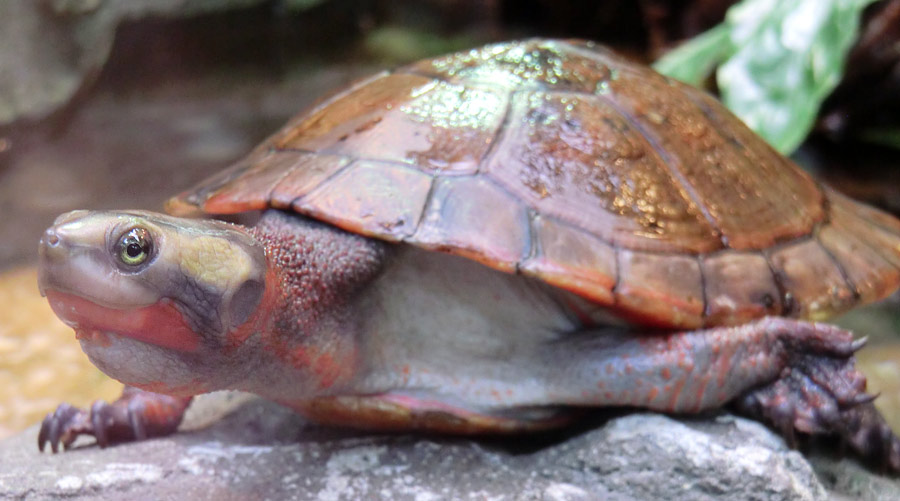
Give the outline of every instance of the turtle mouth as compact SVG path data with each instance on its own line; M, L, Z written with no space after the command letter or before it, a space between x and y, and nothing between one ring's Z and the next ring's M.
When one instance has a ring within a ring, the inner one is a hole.
M75 330L77 339L107 347L113 338L125 337L149 344L187 352L195 351L199 346L200 338L185 321L180 312L171 301L164 299L150 306L127 309L115 309L104 306L79 295L72 294L53 289L45 289L46 296L54 312L62 321Z
M90 299L54 288L41 287L41 293L47 298L52 310L60 320L75 331L77 340L92 342L105 346L109 345L111 336L120 337L120 334L110 329L99 326L95 319L109 316L110 311L114 315L115 311L100 305Z
M108 347L112 345L113 343L121 340L121 336L113 332L109 331L82 329L75 328L75 331L77 340L99 346Z

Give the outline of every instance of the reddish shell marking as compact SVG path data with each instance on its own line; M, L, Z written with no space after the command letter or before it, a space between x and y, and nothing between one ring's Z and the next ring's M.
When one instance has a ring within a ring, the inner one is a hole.
M195 351L199 345L199 337L188 325L180 312L170 300L164 298L152 305L133 309L115 309L102 306L77 296L48 289L47 298L54 312L68 323L76 324L79 330L94 330L111 332L151 344L187 352Z

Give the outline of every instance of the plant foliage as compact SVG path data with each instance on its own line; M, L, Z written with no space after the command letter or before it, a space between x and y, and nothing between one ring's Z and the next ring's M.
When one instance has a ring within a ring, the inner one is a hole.
M857 35L862 9L877 0L744 0L730 8L723 23L689 41L660 59L655 65L657 71L698 86L716 67L716 80L724 103L749 126L780 151L790 153L800 144L812 128L821 103L840 81L846 56Z

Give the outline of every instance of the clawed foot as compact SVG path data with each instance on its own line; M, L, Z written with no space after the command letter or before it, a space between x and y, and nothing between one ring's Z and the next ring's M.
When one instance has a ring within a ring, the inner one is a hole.
M864 458L894 471L900 471L900 440L892 431L873 404L875 396L865 393L866 377L855 368L852 352L860 348L865 341L843 342L838 338L830 338L838 344L832 347L820 346L805 350L789 346L789 361L778 379L768 385L749 391L736 401L738 410L769 423L779 430L791 446L797 446L795 433L836 435Z
M48 442L53 453L58 452L60 443L66 450L80 434L94 436L98 445L103 448L111 444L145 439L149 437L170 434L176 430L191 399L190 397L173 397L126 387L121 397L112 403L97 401L91 407L89 412L64 403L44 418L38 436L38 448L43 451Z

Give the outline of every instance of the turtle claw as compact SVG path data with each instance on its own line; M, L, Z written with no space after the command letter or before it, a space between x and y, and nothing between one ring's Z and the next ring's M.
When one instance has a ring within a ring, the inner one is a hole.
M91 407L89 412L65 403L59 405L57 409L44 418L38 436L38 447L42 452L48 443L52 452L57 453L62 445L63 449L68 449L79 435L90 435L95 437L97 445L105 449L110 443L126 440L138 436L138 429L145 436L140 419L136 414L123 423L122 413L116 403L110 404L104 401L96 401Z
M109 436L107 432L107 426L112 426L114 419L112 407L107 402L98 400L91 407L91 422L94 436L99 447L104 448L109 445Z
M855 340L851 344L851 348L854 354L861 349L867 344L868 340L868 336L864 336L860 338Z
M796 447L796 433L834 435L865 459L894 471L900 471L900 442L874 406L873 401L877 396L865 392L865 378L855 367L852 357L844 358L807 353L794 355L788 369L775 381L746 393L736 401L738 410L770 424L782 434L789 446Z
M128 417L135 439L141 441L148 438L146 427L139 411L138 406L133 405L129 405L128 412Z
M94 437L98 446L104 448L115 443L144 440L150 437L166 435L175 431L191 399L190 397L173 397L144 391L126 387L121 397L112 403L98 400L86 411L64 403L44 418L38 436L38 447L42 452L48 443L53 453L58 453L60 443L66 450L79 435L89 435Z
M880 393L872 394L865 393L861 393L856 396L850 404L853 406L857 406L870 403L875 401L880 395Z
M87 420L87 413L83 410L65 403L61 403L54 412L48 414L42 422L38 437L38 447L41 452L48 443L53 453L58 453L60 444L67 449L79 434L88 433L85 424Z

